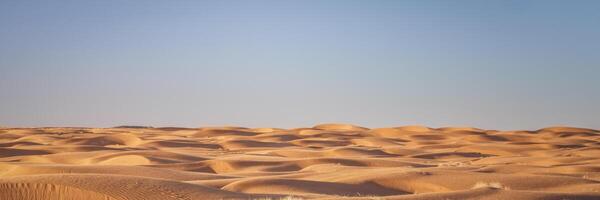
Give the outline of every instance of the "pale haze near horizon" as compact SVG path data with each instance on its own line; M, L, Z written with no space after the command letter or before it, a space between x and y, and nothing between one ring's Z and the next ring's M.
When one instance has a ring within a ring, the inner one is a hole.
M349 123L370 127L381 127L420 124L434 127L449 126L471 126L494 129L533 129L556 125L600 128L600 12L600 2L596 1L0 1L0 126L81 126L104 127L124 125L177 126L193 127L228 125L255 127L303 127L332 122Z

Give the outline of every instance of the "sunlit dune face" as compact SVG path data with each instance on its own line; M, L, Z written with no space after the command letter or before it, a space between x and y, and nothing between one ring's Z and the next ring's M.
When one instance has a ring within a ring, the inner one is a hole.
M505 198L524 199L564 198L569 199L599 199L600 193L600 132L596 130L567 127L553 127L530 131L494 131L471 128L432 128L421 126L407 126L388 128L368 128L345 124L326 124L308 128L285 129L232 127L186 128L119 127L115 128L66 128L0 129L0 199L268 199L466 199L470 198L491 199Z

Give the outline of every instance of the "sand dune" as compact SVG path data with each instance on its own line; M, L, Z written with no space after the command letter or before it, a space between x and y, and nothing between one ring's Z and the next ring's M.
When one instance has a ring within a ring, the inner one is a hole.
M0 199L250 199L388 199L392 200L477 199L600 199L600 130L569 127L550 127L537 130L498 131L464 127L433 128L422 126L408 126L372 129L348 124L323 124L308 128L282 129L272 128L217 127L197 128L126 126L111 128L0 128Z

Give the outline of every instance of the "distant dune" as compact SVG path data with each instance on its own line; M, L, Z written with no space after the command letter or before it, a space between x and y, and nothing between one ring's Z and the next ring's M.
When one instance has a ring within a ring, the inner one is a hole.
M152 199L160 200L221 199L276 200L322 199L389 200L501 199L513 200L528 199L600 199L600 130L568 127L552 127L531 131L501 131L462 127L433 128L420 126L408 126L372 129L346 124L323 124L310 128L285 129L228 127L194 128L130 126L107 128L0 128L0 199L25 200L60 199Z

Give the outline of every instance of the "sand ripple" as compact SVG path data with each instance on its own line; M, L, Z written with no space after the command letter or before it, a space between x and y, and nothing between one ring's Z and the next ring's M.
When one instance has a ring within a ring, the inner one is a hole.
M462 127L433 128L421 126L409 126L371 129L347 124L324 124L309 128L286 129L229 127L189 128L166 127L160 128L128 126L112 128L0 128L0 199L32 200L45 199L390 199L422 199L600 199L600 130L568 127L550 127L537 130L501 131Z

